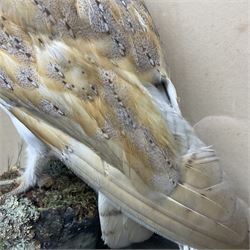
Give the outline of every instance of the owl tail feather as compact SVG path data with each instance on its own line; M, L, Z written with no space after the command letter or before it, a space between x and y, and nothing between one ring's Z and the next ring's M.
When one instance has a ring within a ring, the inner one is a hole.
M128 246L132 244L144 241L148 239L152 236L153 232L147 229L141 225L132 220L128 216L124 215L119 207L113 205L111 201L104 195L99 191L98 200L98 207L102 234L102 238L107 245L112 248L123 248Z

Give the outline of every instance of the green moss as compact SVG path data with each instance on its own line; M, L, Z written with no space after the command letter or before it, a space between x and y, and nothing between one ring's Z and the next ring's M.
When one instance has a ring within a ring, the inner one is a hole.
M69 170L58 161L53 161L45 172L50 178L49 185L47 184L40 188L36 188L31 191L28 195L35 204L38 204L39 210L40 211L46 210L52 208L67 207L71 207L74 209L78 207L80 208L84 208L84 217L93 217L94 213L96 213L96 208L97 200L96 195L91 188L88 187L82 180L77 177Z

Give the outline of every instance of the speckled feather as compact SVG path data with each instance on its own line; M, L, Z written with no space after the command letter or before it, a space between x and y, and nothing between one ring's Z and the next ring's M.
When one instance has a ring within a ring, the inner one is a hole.
M177 166L178 154L174 139L151 96L143 85L148 84L158 84L166 74L159 38L155 30L153 22L145 6L142 1L116 0L98 0L94 1L84 0L23 0L3 0L0 4L0 97L12 105L24 107L32 113L37 115L54 126L66 132L71 136L94 149L105 160L123 171L123 166L127 165L135 170L145 183L159 191L170 193L176 185L179 177ZM163 178L170 184L163 187L156 182L157 178Z

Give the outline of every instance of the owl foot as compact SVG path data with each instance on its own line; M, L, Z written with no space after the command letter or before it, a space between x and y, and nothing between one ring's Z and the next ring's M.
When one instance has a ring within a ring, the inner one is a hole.
M13 172L13 171L8 172L8 178L6 175L6 180L1 180L0 183L0 198L2 199L8 196L21 194L27 191L31 188L36 185L37 181L37 176L39 176L42 171L42 170L45 165L49 160L50 159L48 155L44 155L45 151L38 151L34 148L32 146L28 145L26 151L26 157L25 168L24 172L20 175L20 172L17 170ZM3 193L2 197L1 193ZM10 178L12 179L7 179Z
M4 180L0 181L0 190L4 192L7 190L9 190L5 193L4 193L0 196L0 200L4 199L7 197L14 195L18 195L23 193L30 189L34 184L33 185L33 180L32 182L27 179L25 175L23 175L16 178L9 180ZM12 188L15 188L10 191L8 191Z

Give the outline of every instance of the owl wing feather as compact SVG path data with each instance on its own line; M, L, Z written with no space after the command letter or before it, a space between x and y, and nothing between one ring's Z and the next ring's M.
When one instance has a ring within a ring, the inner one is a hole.
M206 167L198 161L192 162L194 155L190 153L182 157L176 138L151 94L147 91L150 84L157 84L167 77L158 34L143 1L121 0L0 0L0 99L4 100L11 112L38 137L53 149L72 170L95 188L102 189L102 193L121 207L122 211L137 221L166 237L196 247L215 247L227 248L247 244L244 240L247 226L241 202L235 199L223 178L217 165ZM152 194L153 189L153 195L149 198L144 194ZM153 198L157 192L157 202ZM186 129L186 134L193 133Z

